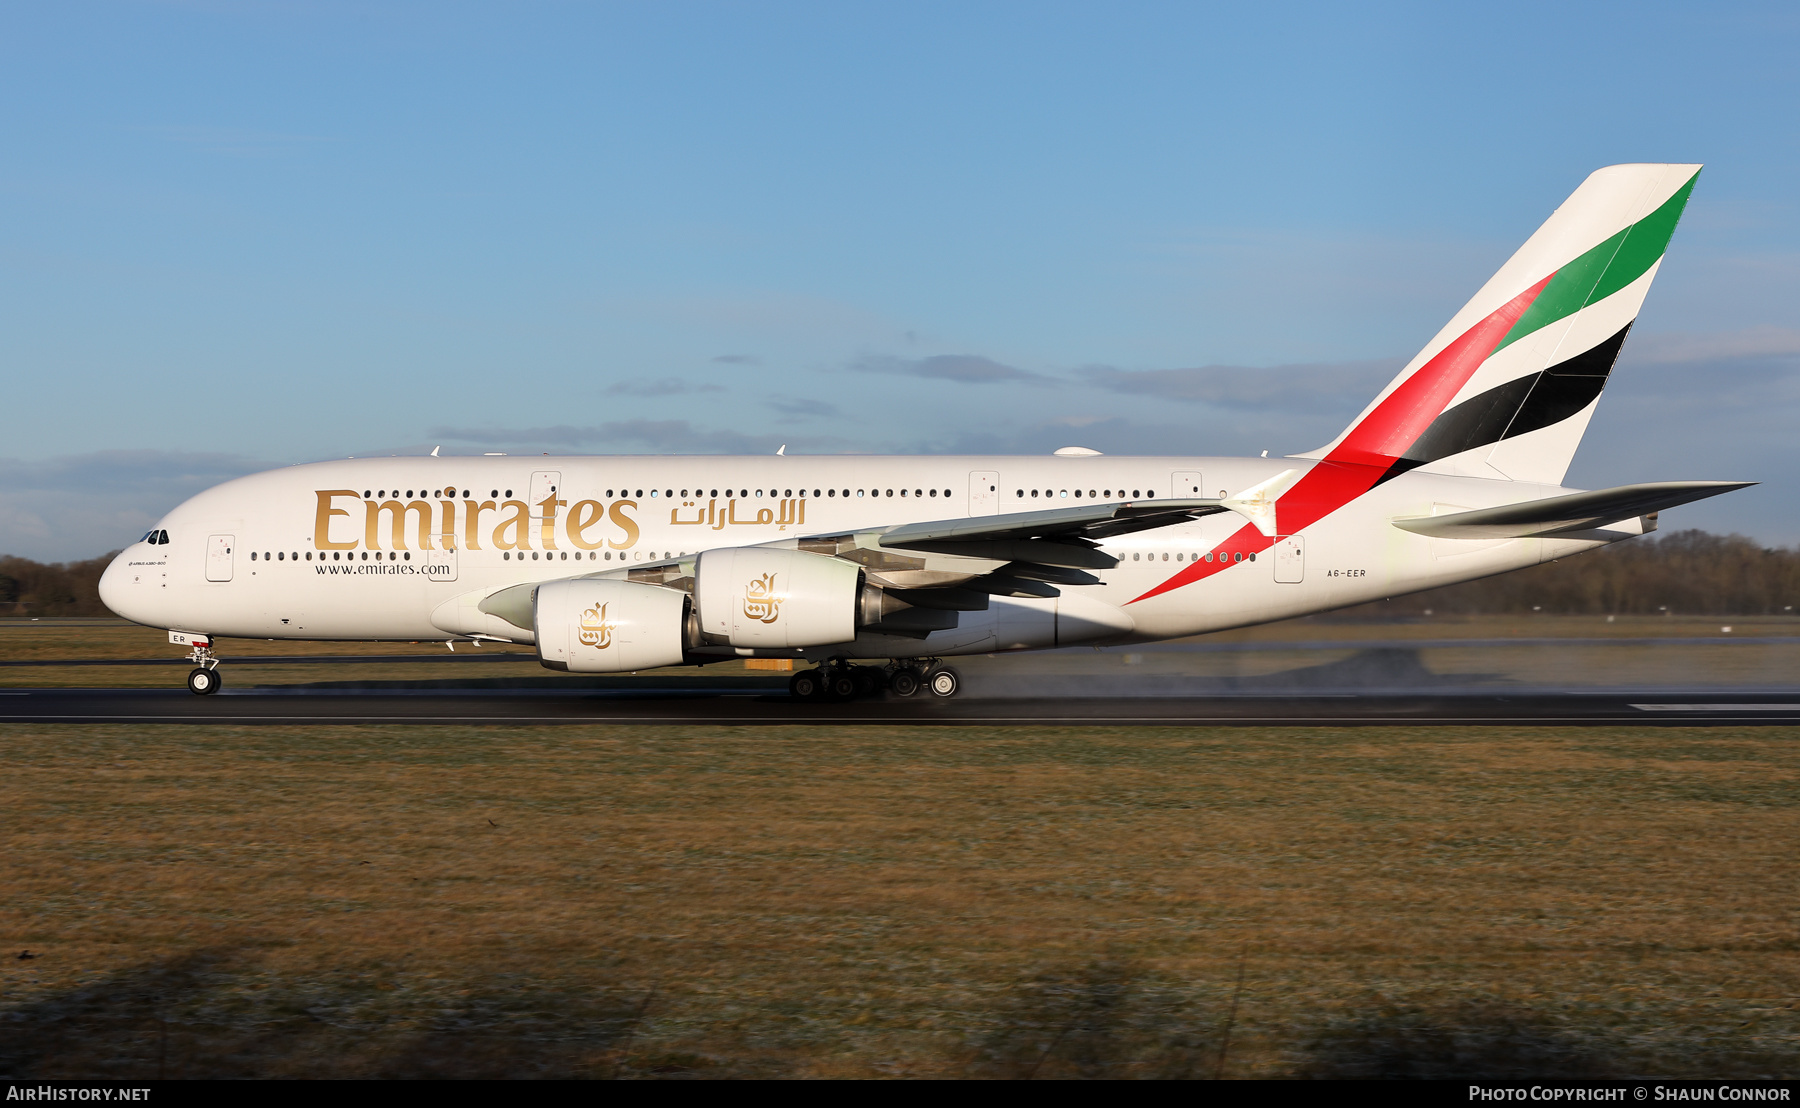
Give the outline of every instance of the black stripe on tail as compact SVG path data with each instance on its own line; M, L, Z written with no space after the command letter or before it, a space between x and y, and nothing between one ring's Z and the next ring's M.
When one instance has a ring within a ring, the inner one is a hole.
M1582 411L1602 393L1632 324L1628 324L1617 333L1588 350L1537 373L1519 377L1462 402L1440 414L1380 479L1384 481L1436 460L1553 425Z

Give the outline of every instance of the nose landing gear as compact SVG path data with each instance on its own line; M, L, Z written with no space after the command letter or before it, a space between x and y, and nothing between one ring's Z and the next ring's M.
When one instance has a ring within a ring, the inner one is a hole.
M220 661L211 648L209 640L192 640L193 651L186 657L198 665L188 675L187 686L195 695L210 695L218 691L224 681L218 667Z

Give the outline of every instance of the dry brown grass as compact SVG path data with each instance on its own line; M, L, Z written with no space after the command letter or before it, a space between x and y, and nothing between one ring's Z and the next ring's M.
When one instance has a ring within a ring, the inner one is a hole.
M1797 730L1399 730L228 727L11 727L0 730L6 868L0 1074L19 1077L294 1075L1076 1075L1527 1074L1792 1075L1799 1053ZM1228 1058L1219 1053L1241 957L1245 976Z

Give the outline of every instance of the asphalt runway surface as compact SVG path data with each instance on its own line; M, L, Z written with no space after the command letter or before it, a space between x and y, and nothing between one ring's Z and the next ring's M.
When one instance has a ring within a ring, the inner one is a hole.
M29 689L0 691L0 723L393 724L880 725L1258 725L1800 725L1800 690L1784 693L1719 690L1674 692L1504 692L1109 698L890 698L819 704L794 701L776 682L735 680L565 691L472 689L226 689L213 696L197 696L184 690Z

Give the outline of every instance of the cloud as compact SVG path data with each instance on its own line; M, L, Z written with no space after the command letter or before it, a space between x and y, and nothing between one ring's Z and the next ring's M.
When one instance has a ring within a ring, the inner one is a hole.
M1625 360L1632 363L1651 364L1693 363L1750 358L1775 358L1800 356L1800 330L1773 326L1762 326L1737 331L1709 333L1652 333L1632 336L1628 342Z
M500 446L600 447L603 452L618 452L627 447L636 447L647 453L738 454L772 453L782 444L811 449L831 449L843 446L843 440L816 436L806 437L699 429L686 420L636 420L609 421L595 426L556 425L527 428L475 428L433 427L430 436L450 440Z
M1759 424L1772 419L1777 427L1790 427L1800 405L1800 331L1776 327L1761 327L1738 331L1709 333L1670 333L1634 335L1628 341L1606 392L1616 400L1668 404L1684 426L1714 416L1727 415L1735 421L1751 417Z
M987 384L1013 381L1037 384L1053 383L1050 378L975 355L938 355L917 359L906 359L885 355L870 355L859 359L850 366L853 371L895 374L975 384Z
M735 365L760 365L762 360L752 355L736 354L726 354L715 357L711 360L716 363Z
M840 410L834 405L820 400L805 398L777 398L767 402L767 406L782 414L793 417L812 416L828 417L838 415Z
M1259 368L1226 365L1133 371L1101 366L1084 368L1077 375L1087 383L1111 392L1206 405L1238 411L1344 412L1348 419L1405 365L1403 360L1396 358L1342 363L1315 363Z
M605 394L642 397L652 397L692 393L724 392L724 387L714 384L691 385L679 378L664 378L653 380L630 380L614 383L605 390Z
M30 461L0 458L0 552L40 560L56 561L91 558L136 539L168 511L192 495L221 482L268 467L266 463L232 454L149 450L116 450Z

